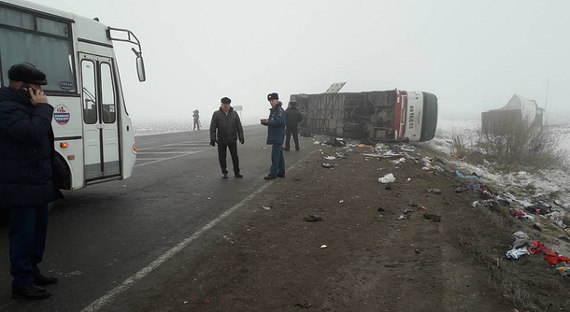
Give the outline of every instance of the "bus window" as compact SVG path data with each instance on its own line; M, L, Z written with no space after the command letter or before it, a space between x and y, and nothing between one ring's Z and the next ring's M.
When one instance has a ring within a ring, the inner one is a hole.
M9 9L4 7L0 7L0 19L1 23L10 26L32 30L34 29L34 20L32 15L28 14L18 11Z
M0 43L10 43L8 44L0 44L1 68L5 73L12 65L23 62L30 62L43 70L47 76L48 84L43 88L47 93L77 94L76 82L73 64L73 49L69 22L57 21L40 17L2 6L0 6ZM8 78L5 74L1 85L8 85Z
M37 18L37 28L39 32L40 32L61 36L65 36L65 37L69 36L69 32L68 25L65 23L50 20L43 18Z
M93 62L88 60L83 60L81 63L82 72L83 93L82 91L83 111L83 116L85 124L95 124L97 121L97 109L96 88L96 84L95 67Z
M105 123L115 123L116 119L116 113L115 94L113 84L111 66L107 63L101 63L100 67L101 79L102 111L102 121Z

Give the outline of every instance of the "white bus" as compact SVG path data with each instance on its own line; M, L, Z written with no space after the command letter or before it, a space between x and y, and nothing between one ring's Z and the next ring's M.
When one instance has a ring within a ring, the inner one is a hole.
M7 2L0 0L0 85L8 86L7 70L15 63L30 62L46 73L48 82L44 89L54 110L52 125L55 138L55 150L70 172L70 180L66 182L65 189L79 189L91 184L113 180L128 178L131 174L136 160L136 152L133 127L125 106L119 73L113 46L114 41L128 42L134 45L132 49L135 53L139 81L145 81L145 75L140 43L133 33L127 30L108 27L94 20L21 0L11 0Z

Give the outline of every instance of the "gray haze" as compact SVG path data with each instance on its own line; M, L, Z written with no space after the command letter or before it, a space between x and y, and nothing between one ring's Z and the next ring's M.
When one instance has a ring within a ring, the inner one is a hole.
M564 92L570 88L570 45L566 35L570 25L570 2L565 0L553 1L520 0L498 1L461 1L455 0L427 1L261 1L198 1L34 0L39 3L88 17L98 17L105 25L131 29L141 41L147 69L147 82L138 83L134 66L134 56L127 45L116 44L128 110L135 121L166 120L191 120L192 109L200 109L203 124L207 124L221 97L232 97L233 105L244 105L242 118L247 125L268 114L267 92L278 92L285 104L293 93L323 93L332 82L347 81L343 91L363 91L395 89L429 91L439 96L440 118L477 118L481 111L499 107L505 104L514 93L533 99L544 108L549 80L547 117L553 120L570 116L570 109Z

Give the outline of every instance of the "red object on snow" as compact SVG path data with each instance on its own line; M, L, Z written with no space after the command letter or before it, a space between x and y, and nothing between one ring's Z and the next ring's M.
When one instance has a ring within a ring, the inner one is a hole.
M532 246L530 249L530 253L532 254L536 254L541 252L545 252L544 259L550 263L555 265L559 262L568 262L570 261L570 257L562 256L557 253L558 252L554 252L549 248L547 247L542 243L538 241L534 241L532 242Z

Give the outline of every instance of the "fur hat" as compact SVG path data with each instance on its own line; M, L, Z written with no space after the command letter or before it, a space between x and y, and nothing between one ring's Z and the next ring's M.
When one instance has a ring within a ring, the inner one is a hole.
M223 97L222 99L221 97L221 103L224 104L229 104L231 103L231 99L227 97Z
M269 101L270 101L274 99L278 100L279 99L278 94L279 93L271 93L267 95L268 102Z

